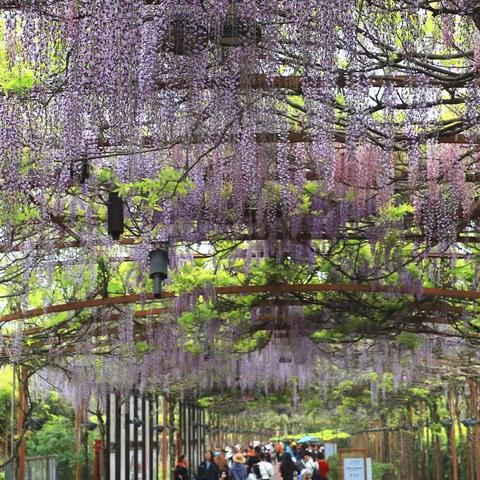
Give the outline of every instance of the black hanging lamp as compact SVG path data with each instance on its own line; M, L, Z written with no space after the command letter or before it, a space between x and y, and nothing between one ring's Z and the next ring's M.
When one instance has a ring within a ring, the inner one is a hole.
M81 184L82 185L86 183L90 176L90 166L87 158L81 158L80 162L76 161L70 161L70 178L72 182Z
M444 428L445 428L448 430L452 428L454 423L452 419L451 418L448 418L444 419L440 422Z
M474 427L475 426L479 423L479 420L474 418L467 418L461 422L465 427L470 428Z
M188 56L202 51L206 49L208 45L208 29L203 20L198 18L193 18L182 13L175 13L171 19L168 34L165 40L164 49L178 56Z
M112 239L116 241L120 240L120 236L124 231L124 205L123 201L120 197L117 192L110 192L108 198L107 208L108 214L108 232Z
M134 427L139 428L142 426L143 426L144 422L140 419L136 417L134 417L134 418L130 420L130 425L131 423Z
M252 20L240 16L237 11L237 2L240 0L232 0L229 13L228 13L222 26L218 40L218 42L221 46L228 47L238 47L248 43L260 43L262 38L262 33L260 27Z
M83 423L84 428L90 432L94 431L98 426L99 425L95 423L90 421L87 421Z
M153 281L153 292L155 298L161 298L162 286L162 282L167 279L168 275L168 264L169 266L168 252L167 248L163 246L160 246L149 252L150 268L150 277Z

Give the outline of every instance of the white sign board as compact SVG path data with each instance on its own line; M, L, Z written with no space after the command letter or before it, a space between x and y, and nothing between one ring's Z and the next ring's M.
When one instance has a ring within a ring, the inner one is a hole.
M326 459L328 460L328 458L333 456L337 455L337 444L335 443L325 443L324 448L324 454Z
M365 462L365 458L344 458L343 469L343 476L344 480L366 480Z

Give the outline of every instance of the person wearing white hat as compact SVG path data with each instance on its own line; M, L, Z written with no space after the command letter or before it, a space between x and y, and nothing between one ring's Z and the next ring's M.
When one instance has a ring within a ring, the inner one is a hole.
M234 453L230 447L226 447L225 452L226 450L226 452L225 456L228 462L228 467L231 468L232 468L233 464L233 461Z

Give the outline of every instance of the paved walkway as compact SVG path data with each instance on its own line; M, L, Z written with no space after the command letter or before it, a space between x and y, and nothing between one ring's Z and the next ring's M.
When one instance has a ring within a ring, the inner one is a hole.
M274 480L282 480L282 478L280 474L280 463L278 463L274 465L274 469L275 473Z

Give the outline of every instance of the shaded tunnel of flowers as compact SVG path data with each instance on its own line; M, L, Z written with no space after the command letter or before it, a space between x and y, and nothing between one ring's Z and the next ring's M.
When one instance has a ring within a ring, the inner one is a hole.
M419 401L438 425L447 417L480 418L478 407L472 411L472 383L479 377L480 309L480 7L475 0L108 0L0 0L0 362L29 371L31 399L55 387L76 404L109 391L140 391L209 399L219 408L233 408L233 398L277 398L276 412L313 398L323 399L323 410L346 418L344 427L353 431L412 421L411 405L422 426ZM364 402L352 408L341 403L345 385Z

